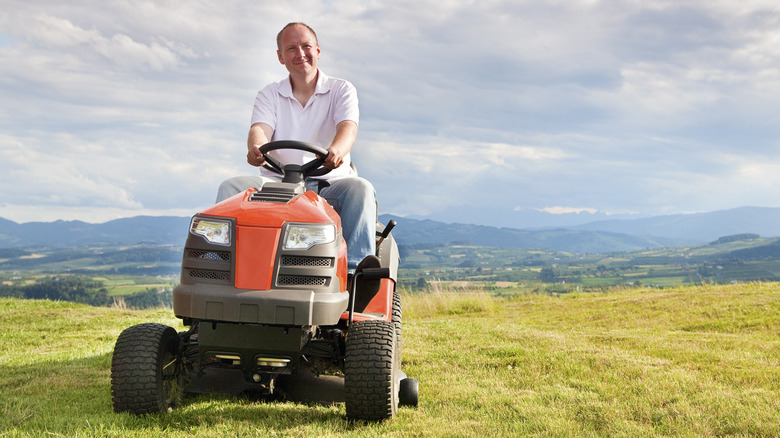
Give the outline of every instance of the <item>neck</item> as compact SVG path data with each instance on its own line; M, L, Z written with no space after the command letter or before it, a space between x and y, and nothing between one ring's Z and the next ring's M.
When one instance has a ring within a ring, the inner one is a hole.
M294 75L290 75L291 86L294 93L308 93L313 94L316 88L319 70L315 70L311 74L303 76Z

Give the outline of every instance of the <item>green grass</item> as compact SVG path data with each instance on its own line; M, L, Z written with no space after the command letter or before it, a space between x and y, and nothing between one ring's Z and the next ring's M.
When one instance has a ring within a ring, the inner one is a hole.
M522 294L511 298L496 298L481 290L443 290L404 296L404 371L420 381L420 405L418 409L401 408L397 419L379 424L348 423L344 418L344 405L310 406L293 403L265 403L250 399L216 395L188 399L182 408L167 414L140 417L113 413L110 402L109 373L111 351L117 334L128 325L150 321L178 324L168 311L133 311L89 307L59 302L0 299L0 436L203 436L631 436L780 436L780 283L704 286L660 290L622 289L601 293L571 293L558 296Z

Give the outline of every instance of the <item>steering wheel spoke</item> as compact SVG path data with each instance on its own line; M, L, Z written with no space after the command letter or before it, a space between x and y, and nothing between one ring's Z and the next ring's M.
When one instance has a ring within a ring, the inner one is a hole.
M301 166L301 170L308 176L318 176L317 172L324 162L327 157L327 155L324 157L319 157ZM330 171L330 169L322 168L326 170L325 174Z
M265 161L263 164L263 167L271 171L279 174L284 175L283 165L279 161L267 154L263 154Z

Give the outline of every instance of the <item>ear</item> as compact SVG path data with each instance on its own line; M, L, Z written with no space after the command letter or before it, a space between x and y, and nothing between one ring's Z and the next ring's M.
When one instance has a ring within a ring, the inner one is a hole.
M282 54L280 50L277 50L277 54L279 62L284 65L284 61L282 57Z

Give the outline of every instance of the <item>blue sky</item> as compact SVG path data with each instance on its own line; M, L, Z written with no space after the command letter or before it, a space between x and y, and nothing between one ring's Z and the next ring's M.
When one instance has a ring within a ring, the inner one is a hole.
M287 74L275 55L275 33L289 21L305 21L317 30L322 50L320 66L327 74L345 78L357 85L361 106L360 134L352 155L362 175L375 183L382 213L430 217L438 220L529 227L528 213L629 217L709 211L745 206L780 207L780 8L776 1L546 1L484 0L479 2L438 0L392 1L225 1L5 1L0 23L0 217L20 222L72 219L94 222L139 215L190 215L212 203L218 183L229 176L254 172L245 162L245 142L254 95L264 85Z

